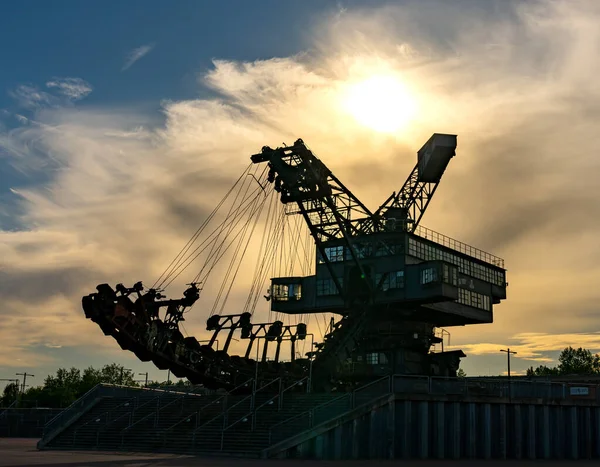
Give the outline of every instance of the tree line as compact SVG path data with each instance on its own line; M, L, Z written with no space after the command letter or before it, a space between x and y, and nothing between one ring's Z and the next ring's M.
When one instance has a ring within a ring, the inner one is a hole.
M23 407L40 407L57 408L66 407L100 383L140 387L140 385L135 379L135 374L130 370L119 364L113 363L106 365L100 369L89 367L82 371L76 368L59 368L55 374L47 376L42 385L28 388L22 393L19 383L11 383L6 386L0 399L0 407L8 407L20 398L18 406ZM176 383L158 382L149 383L147 387L161 387L170 384L176 386L187 386L191 384L180 380Z
M527 371L527 376L556 376L579 375L600 375L600 354L594 354L590 351L580 347L576 349L569 346L562 351L558 359L558 365L554 367L549 367L545 365L541 365L536 368L530 367Z
M132 371L119 364L113 363L106 365L100 369L89 367L82 371L76 368L59 368L56 373L45 378L43 385L29 388L21 394L21 386L17 383L11 383L6 386L0 399L0 407L8 407L20 397L19 407L42 407L57 408L66 407L100 383L131 386L139 386ZM600 375L600 354L594 354L590 351L582 348L566 347L559 356L557 366L553 367L541 365L536 368L530 367L527 371L527 376L596 375ZM147 387L163 387L169 385L177 387L191 386L187 381L180 380L176 383L164 382L157 382L149 383ZM457 376L462 377L467 376L461 368Z

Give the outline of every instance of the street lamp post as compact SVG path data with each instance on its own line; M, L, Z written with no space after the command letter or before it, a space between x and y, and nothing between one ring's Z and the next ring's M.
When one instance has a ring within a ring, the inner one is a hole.
M144 372L146 373L139 373L139 375L145 375L145 387L149 386L148 385L148 372Z
M510 359L511 354L517 354L517 352L515 351L511 351L510 348L506 348L508 349L502 349L499 351L508 353L507 354L507 364L508 384L508 388L509 402L513 401L512 400L511 378Z

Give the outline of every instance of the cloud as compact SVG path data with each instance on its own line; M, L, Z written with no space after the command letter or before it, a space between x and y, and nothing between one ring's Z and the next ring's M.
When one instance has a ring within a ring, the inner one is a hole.
M461 349L470 355L498 355L501 349L509 348L517 353L514 358L535 362L545 363L549 363L555 360L547 354L554 353L558 353L567 347L582 347L594 352L600 352L600 332L592 333L579 333L559 334L537 333L519 333L510 338L510 343L501 344L481 343L453 346L453 348Z
M55 108L66 105L84 98L91 93L93 89L91 85L83 79L75 77L68 77L64 78L54 78L46 83L47 88L59 94L43 91L37 86L30 84L25 84L19 85L16 89L9 91L9 95L14 98L21 107L31 111L37 111L44 108ZM22 123L27 123L27 118L16 113L15 117Z
M23 84L25 85L20 85L14 90L8 93L23 107L30 109L34 109L44 105L49 105L53 103L55 99L53 95L40 90L37 86Z
M155 44L147 44L134 49L129 53L121 71L124 71L128 69L136 62L149 53L155 46Z
M92 86L87 82L80 78L56 78L47 82L46 85L49 88L55 88L63 95L72 100L79 100L84 98L92 92Z
M600 228L598 212L600 161L595 155L600 139L595 125L599 112L600 92L596 78L600 70L599 8L595 2L529 2L499 14L475 9L468 13L448 1L426 10L411 5L345 11L310 30L315 42L310 50L295 56L245 62L218 60L201 76L200 85L210 87L219 98L162 102L162 119L121 109L47 107L22 127L0 132L0 146L14 164L26 172L41 171L50 175L45 184L15 190L26 231L0 233L0 253L4 283L0 330L6 364L18 354L47 366L50 356L30 350L49 342L66 347L94 346L107 355L118 355L120 347L83 318L79 300L98 284L155 280L263 145L275 146L301 137L347 186L370 207L375 207L398 188L415 164L415 153L433 132L458 133L459 148L425 217L425 225L505 258L508 269L508 300L496 308L493 325L451 329L453 343L471 356L465 362L489 361L500 348L509 345L525 360L546 361L567 345L595 348L600 344L589 330L599 328L597 283L600 278L598 235ZM392 73L401 76L419 104L418 117L396 135L379 134L359 125L339 104L346 83L373 73ZM197 306L185 318L188 333L206 337L204 325L229 263L225 260L213 273ZM242 310L253 278L252 255L259 251L255 244L230 296L228 310ZM169 295L177 295L201 267L198 262L170 287ZM47 99L44 93L32 87L20 90L24 100L38 106ZM256 319L270 319L266 302L260 301ZM321 317L312 317L309 326L314 332L323 327ZM506 360L498 358L499 371Z

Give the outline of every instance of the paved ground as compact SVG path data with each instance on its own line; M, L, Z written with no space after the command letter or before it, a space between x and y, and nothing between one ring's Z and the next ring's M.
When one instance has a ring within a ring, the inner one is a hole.
M406 467L413 466L428 467L459 466L466 465L474 467L484 465L499 467L507 466L516 467L523 467L540 464L556 467L563 466L591 467L600 465L599 460L589 461L488 461L412 461L408 462L394 461L336 461L251 460L224 458L204 458L159 454L148 454L64 451L39 451L35 448L37 440L31 439L0 438L0 466L5 467L13 466L82 467L110 467L114 466L133 467L185 467L189 466L208 467L260 467L267 463L269 467L297 467L301 464L307 467L334 467L338 465L346 467L382 467Z

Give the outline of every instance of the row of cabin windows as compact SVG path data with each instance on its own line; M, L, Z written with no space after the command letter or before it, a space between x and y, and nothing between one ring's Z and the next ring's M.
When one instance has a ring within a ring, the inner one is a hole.
M404 270L385 273L379 273L375 274L375 286L380 286L379 290L386 291L392 289L399 289L404 288L405 284L404 275ZM337 295L338 292L333 279L316 280L316 292L317 296ZM421 284L427 284L439 281L437 268L426 268L421 273ZM456 269L443 264L443 281L456 286L457 284L457 274ZM340 278L340 285L343 286L343 282Z
M459 303L484 310L489 311L491 310L490 305L490 297L476 292L464 289L459 289L459 297L457 301Z
M365 354L364 359L365 363L371 365L383 365L388 364L388 360L386 354L381 352L372 352ZM363 362L363 356L359 355L356 358L356 362Z
M360 245L355 245L356 258L361 259L373 256L385 256L397 254L402 252L402 245L392 244L388 245L380 242L374 249L372 244ZM331 262L339 262L352 259L352 255L348 247L339 244L339 246L324 247L326 258ZM317 255L318 264L323 264L324 260L319 251Z
M396 271L392 272L389 272L383 280L384 273L379 273L375 275L375 284L377 287L381 282L380 290L385 291L392 289L399 289L404 287L404 271Z
M324 279L316 281L316 296L323 296L338 295L339 292L333 279ZM338 279L340 286L344 287L343 286L343 279Z
M499 271L475 262L466 259L452 253L409 237L408 254L425 261L440 260L456 265L461 273L468 275L493 284L504 287L505 285L505 275L503 271Z
M389 272L385 278L383 278L384 274L380 273L375 275L375 285L381 284L380 290L385 291L392 289L404 288L404 271L395 271L393 272ZM333 280L331 279L316 280L316 296L338 295L338 291ZM339 278L340 285L343 286L343 281Z
M302 289L301 284L273 284L270 291L272 300L277 301L289 301L300 300L302 297Z
M433 267L428 268L421 270L421 276L420 281L422 285L439 282L441 278L441 281L454 286L458 286L457 268L450 266L447 264L442 264L442 274L440 278L438 269Z

